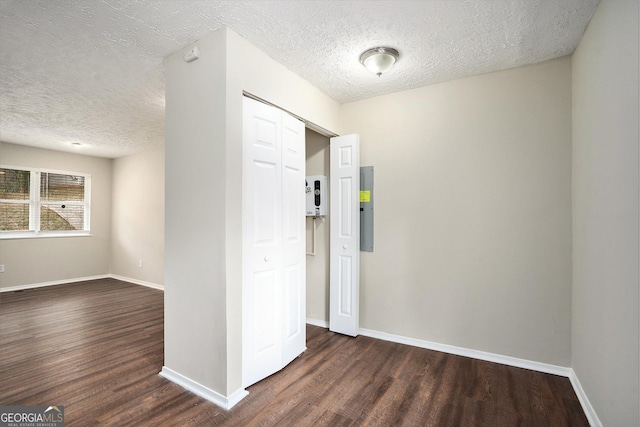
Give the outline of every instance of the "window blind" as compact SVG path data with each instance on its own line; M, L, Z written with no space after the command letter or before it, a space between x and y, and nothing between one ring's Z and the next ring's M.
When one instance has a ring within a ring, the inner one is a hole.
M0 230L5 231L29 230L30 200L30 179L31 173L27 170L21 170L0 168Z
M41 172L40 179L40 230L46 230L50 231L55 230L84 230L84 210L85 179L83 176L67 175L53 173Z

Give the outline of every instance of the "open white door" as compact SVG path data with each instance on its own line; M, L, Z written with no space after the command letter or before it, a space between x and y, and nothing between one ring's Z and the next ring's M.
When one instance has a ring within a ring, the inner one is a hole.
M360 228L359 201L360 180L359 161L359 136L354 134L331 138L330 143L330 216L331 220L330 235L330 313L329 330L351 336L357 336L359 332L359 263Z

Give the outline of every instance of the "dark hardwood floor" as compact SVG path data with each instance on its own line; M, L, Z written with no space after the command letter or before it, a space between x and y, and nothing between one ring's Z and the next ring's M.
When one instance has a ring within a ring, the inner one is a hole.
M163 292L111 279L100 280L0 294L0 405L64 405L66 426L393 426L588 426L587 421L568 379L556 376L364 337L351 338L332 333L319 327L307 326L307 351L282 371L250 387L248 396L230 411L225 411L157 375L163 365Z

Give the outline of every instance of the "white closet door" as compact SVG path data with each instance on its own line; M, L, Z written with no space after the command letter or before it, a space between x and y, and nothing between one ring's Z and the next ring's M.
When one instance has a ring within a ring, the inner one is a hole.
M305 127L303 123L283 112L282 141L282 227L283 237L282 248L284 308L283 313L284 318L283 327L283 366L290 362L304 351L306 347L306 277L305 212Z
M329 330L352 336L357 336L359 332L359 281L360 229L359 198L360 182L359 159L359 136L354 134L331 138L330 143L330 171L331 175L330 196L330 213L331 217L330 240L330 313Z
M280 370L282 366L282 323L283 301L281 281L282 204L281 111L245 97L243 106L244 124L243 214L243 386L248 386Z
M244 115L243 220L243 386L246 387L280 370L305 350L306 340L306 274L305 215L305 127L303 123L278 109L248 98L244 98Z

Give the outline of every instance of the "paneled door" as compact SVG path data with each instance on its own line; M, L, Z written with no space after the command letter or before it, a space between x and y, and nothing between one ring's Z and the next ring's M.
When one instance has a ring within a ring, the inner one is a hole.
M305 127L302 122L283 112L282 117L282 251L284 307L283 314L283 366L288 364L306 349L306 247L305 172L306 168L305 141Z
M304 124L276 108L245 97L243 103L243 290L242 294L243 300L243 386L246 387L278 371L305 350L306 339L305 322L305 256L304 209L305 151Z
M330 215L331 219L330 238L330 309L329 330L352 336L357 336L359 332L359 282L360 228L359 201L360 181L359 158L359 136L354 134L331 138L330 143Z

